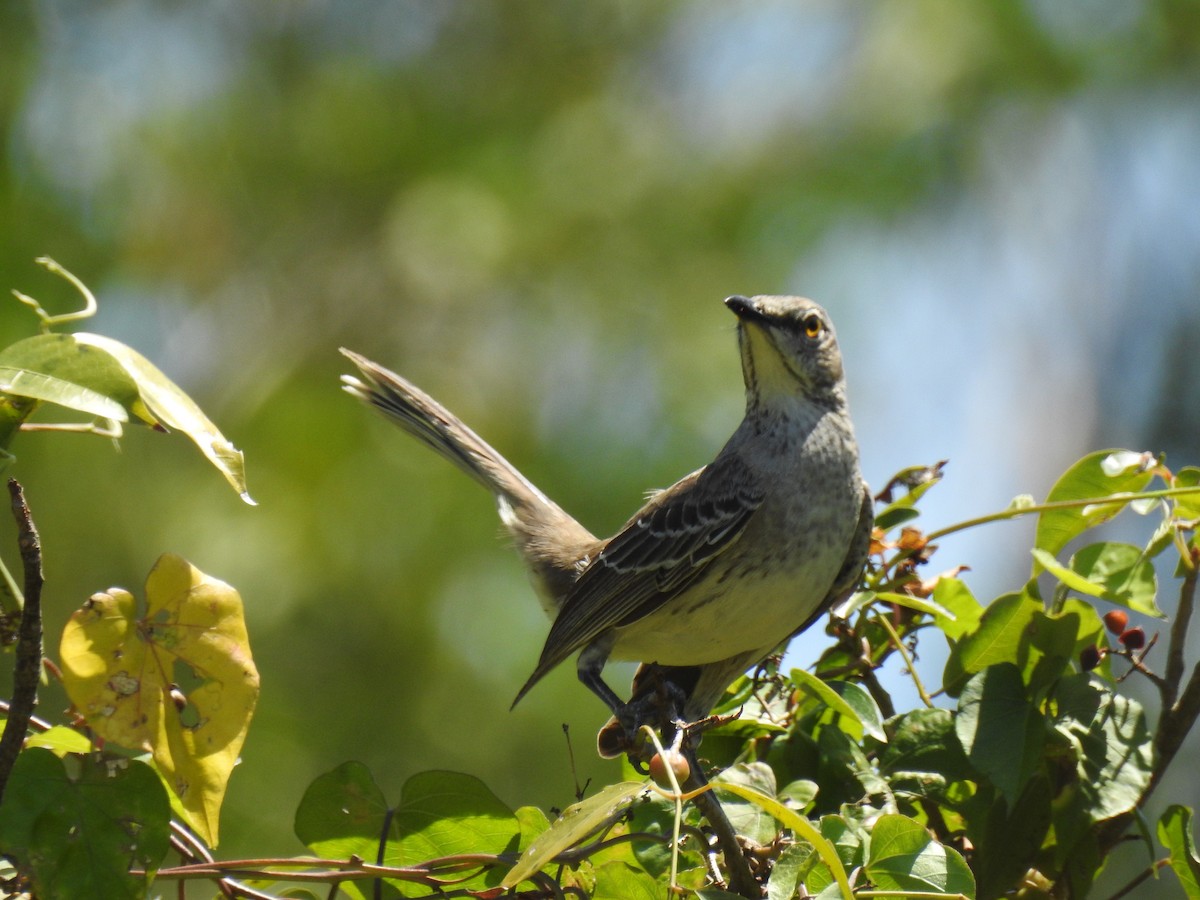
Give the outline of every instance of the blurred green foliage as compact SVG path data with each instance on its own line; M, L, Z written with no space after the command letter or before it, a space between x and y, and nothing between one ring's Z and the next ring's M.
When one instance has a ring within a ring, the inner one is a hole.
M476 774L511 804L565 805L583 779L614 774L593 758L592 735L605 715L563 668L512 713L505 711L544 639L545 623L516 563L497 540L486 495L367 414L337 390L341 343L389 364L437 395L597 534L612 530L649 487L663 486L708 459L738 418L741 393L731 323L717 301L731 292L809 291L797 266L809 250L859 222L883 227L968 189L985 165L998 115L1023 128L1066 98L1194 97L1200 14L1187 0L1057 6L1047 2L785 4L366 2L240 4L49 1L0 5L0 223L0 283L36 296L51 310L74 308L75 297L30 261L50 253L97 290L101 312L89 329L128 342L186 388L246 455L250 490L262 506L247 510L183 442L131 433L117 454L105 440L29 434L13 449L45 545L49 635L93 590L136 585L160 552L177 551L241 591L264 690L223 819L223 855L295 851L286 818L313 777L345 759L363 760L393 796L412 772L446 767ZM884 375L926 348L909 310L845 292L834 315L893 336ZM32 317L14 302L0 316L0 346L32 332ZM576 774L558 727L570 724ZM42 699L47 710L66 704L51 688ZM911 460L888 457L875 478Z

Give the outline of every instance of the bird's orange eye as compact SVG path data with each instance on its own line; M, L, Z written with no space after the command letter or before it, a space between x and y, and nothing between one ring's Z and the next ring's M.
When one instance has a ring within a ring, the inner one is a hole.
M810 339L814 339L820 336L823 330L823 323L819 316L814 315L807 318L803 323L805 335Z

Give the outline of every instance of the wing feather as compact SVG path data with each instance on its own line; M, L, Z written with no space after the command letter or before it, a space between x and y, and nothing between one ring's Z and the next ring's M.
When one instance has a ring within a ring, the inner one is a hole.
M734 456L697 471L655 496L614 536L574 583L553 624L537 667L517 699L551 669L613 627L627 625L650 614L687 588L725 548L737 539L765 497L765 492Z

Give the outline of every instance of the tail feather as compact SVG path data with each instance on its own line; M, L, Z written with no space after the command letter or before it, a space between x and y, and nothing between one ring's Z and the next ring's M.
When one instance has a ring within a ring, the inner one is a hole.
M359 368L362 378L346 375L341 378L346 391L380 411L412 436L441 455L493 494L503 522L515 539L519 549L534 575L548 611L553 611L576 574L576 562L591 551L598 540L547 497L498 452L446 408L406 379L358 354L343 348L341 352Z

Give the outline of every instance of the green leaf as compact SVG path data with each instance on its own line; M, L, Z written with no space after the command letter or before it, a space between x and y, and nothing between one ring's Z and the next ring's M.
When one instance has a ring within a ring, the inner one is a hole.
M99 335L79 334L41 334L18 342L0 351L0 390L8 395L51 403L116 422L139 421L152 426L161 425L184 432L247 502L253 503L246 489L243 457L190 398L147 359L124 344ZM35 408L28 404L8 415L0 416L0 446L6 446L16 425Z
M411 866L436 858L468 853L497 854L515 851L520 837L519 825L512 811L478 778L457 772L435 770L415 774L406 781L401 790L401 801L393 813L392 825L398 837L388 842L385 864L395 866ZM479 887L478 881L474 879L463 883L463 887ZM482 882L490 885L499 879L485 875ZM418 888L421 895L427 893L426 888Z
M1010 804L1015 804L1025 784L1041 764L1046 737L1046 727L1042 714L1029 702L1019 670L1012 664L1005 663L989 667L972 678L963 690L954 728L972 766L989 779Z
M889 779L914 774L939 774L949 781L966 780L974 775L955 729L954 717L950 710L938 708L918 708L889 721L892 739L879 757L879 771Z
M388 821L388 803L365 764L349 761L318 777L309 785L295 814L294 831L297 837L319 857L334 859L347 859L354 856L373 863L378 859ZM340 886L343 891L360 900L365 896L358 882L348 880ZM388 895L397 896L393 888Z
M1092 824L1132 810L1148 785L1152 768L1152 737L1141 705L1131 699L1104 689L1081 673L1063 678L1056 688L1054 696L1057 703L1056 730L1076 748L1078 787L1076 812Z
M1070 501L1109 497L1115 495L1143 490L1153 477L1151 473L1142 471L1139 465L1125 466L1125 461L1141 460L1141 454L1133 454L1129 451L1104 450L1092 453L1075 463L1055 484L1047 497L1047 502ZM1071 540L1087 529L1108 521L1122 511L1132 498L1122 497L1106 503L1044 511L1040 514L1035 534L1035 547L1054 556ZM1040 572L1035 563L1033 576Z
M520 830L519 851L524 852L532 842L536 838L550 828L550 823L544 812L540 808L531 806L523 806L514 811Z
M1029 780L1015 805L990 791L987 795L993 799L983 818L981 833L975 838L975 850L972 865L981 898L996 898L1005 896L1034 865L1052 822L1051 805L1053 790L1046 772L1038 772Z
M89 753L92 749L92 741L86 736L77 730L66 726L54 726L42 733L31 735L25 742L26 748L41 747L50 750L60 757L68 753Z
M1034 547L1031 551L1037 567L1050 573L1067 587L1089 596L1100 597L1104 596L1104 589L1102 585L1091 582L1083 575L1060 563L1054 555Z
M827 683L803 669L792 669L789 678L797 687L806 692L819 704L836 713L839 718L838 725L857 740L861 740L865 732L865 726L856 709Z
M41 334L17 342L0 351L0 391L52 403L88 414L124 423L134 418L152 426L156 419L142 406L136 382L110 354L89 347L67 334Z
M20 753L11 771L0 815L0 845L32 882L38 897L67 897L143 898L149 885L145 877L132 874L131 869L156 870L169 848L170 809L165 791L157 775L146 764L133 759L116 764L84 757L78 777L69 777L65 763L48 750L37 748Z
M296 814L295 832L317 855L343 859L354 854L371 861L379 859L379 843L387 837L381 863L401 868L440 857L463 853L497 854L515 849L521 832L516 817L482 782L472 776L446 771L430 771L416 774L407 780L389 822L387 802L366 767L356 762L348 762L315 780L309 787ZM426 890L420 887L393 882L402 893ZM356 896L363 896L359 889L348 883L342 887ZM478 878L466 882L467 886L479 886Z
M84 333L72 335L81 346L106 353L113 358L136 384L140 402L150 414L167 427L184 432L247 503L254 504L246 488L243 454L227 440L193 400L147 359L126 345L102 336Z
M976 629L984 613L984 608L975 598L965 583L958 578L942 577L937 581L932 598L937 605L946 611L950 615L938 615L935 620L938 628L950 639L957 640Z
M346 858L356 855L366 860L375 861L388 813L388 805L385 797L366 766L356 761L349 761L318 777L306 789L295 815L294 828L295 835L318 856L329 858Z
M1073 612L1062 612L1056 616L1037 611L1026 631L1026 640L1022 646L1025 658L1022 675L1031 698L1038 699L1051 687L1077 657L1075 646L1080 627L1078 615Z
M882 743L886 743L888 739L883 727L883 716L877 704L868 691L857 682L835 681L827 683L854 712L865 734Z
M770 844L777 836L779 829L774 818L754 802L733 800L723 803L724 811L737 832L762 845ZM719 773L713 780L715 784L726 786L733 784L742 785L764 796L774 798L776 794L776 782L773 770L763 762L735 764Z
M500 887L510 890L551 862L556 855L586 839L612 815L617 808L645 790L645 784L638 782L621 782L606 787L595 795L568 807L548 829L530 844L517 863L500 882Z
M833 844L805 818L776 800L741 784L728 783L717 785L718 789L733 794L756 804L771 815L785 827L791 829L796 838L808 842L813 846L823 862L829 869L843 897L847 900L853 900L853 894L846 871L840 860Z
M1154 568L1141 549L1131 544L1112 542L1099 542L1081 548L1071 559L1069 567L1103 590L1098 596L1146 615L1166 618L1155 602L1157 587Z
M955 618L954 614L933 600L916 597L906 593L890 591L879 591L874 593L874 599L893 604L936 617L951 619Z
M767 886L767 900L792 900L800 883L804 880L813 863L817 858L815 850L811 844L797 843L785 847L777 859L771 871L770 879Z
M1177 804L1169 807L1160 818L1157 829L1159 840L1169 850L1171 867L1180 881L1188 900L1200 900L1200 859L1194 841L1192 824L1193 812L1190 808Z
M1189 520L1200 518L1200 490L1195 493L1182 495L1173 498L1175 506L1175 517L1180 519ZM1186 466L1175 473L1171 483L1171 488L1200 487L1200 468L1192 466Z
M958 893L971 898L975 896L975 880L961 855L952 848L946 847L931 838L923 825L905 816L891 814L880 817L872 830L866 875L881 890Z
M1043 612L1043 605L1024 592L1007 594L998 598L985 610L977 629L955 643L948 658L943 678L946 693L956 697L972 675L992 665L1004 662L1023 664L1026 651L1027 632L1036 615Z
M591 892L591 897L595 900L662 900L662 889L656 880L647 873L621 861L611 861L597 867L595 888Z

